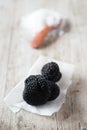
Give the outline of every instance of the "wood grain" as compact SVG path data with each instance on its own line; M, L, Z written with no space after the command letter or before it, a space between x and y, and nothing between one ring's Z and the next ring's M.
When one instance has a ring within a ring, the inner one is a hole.
M38 1L32 0L33 1L27 0L0 0L0 130L87 130L87 73L86 75L87 69L87 14L87 0L52 0L54 1L46 0L36 0ZM75 71L73 77L73 83L67 93L66 100L61 109L58 113L53 114L53 116L51 117L40 116L32 113L27 112L22 110L18 113L14 115L7 107L4 103L3 99L16 84L28 73L29 69L33 64L38 57L41 54L60 60L67 62L72 63L75 65ZM58 11L64 15L68 17L71 22L71 28L70 32L67 33L56 41L56 42L45 48L40 49L36 50L31 48L27 42L22 36L20 33L20 26L19 28L20 19L22 16L33 11L34 10L43 7L51 9L54 9Z

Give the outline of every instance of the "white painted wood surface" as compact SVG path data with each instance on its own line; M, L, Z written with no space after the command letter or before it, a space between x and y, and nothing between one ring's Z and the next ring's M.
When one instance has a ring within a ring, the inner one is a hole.
M31 0L0 0L0 130L87 130L87 0ZM7 107L4 103L3 99L16 84L28 73L29 69L33 64L40 54L54 58L58 60L61 60L66 62L73 63L76 67L73 77L73 83L67 94L65 103L62 107L59 113L55 113L52 117L46 117L40 116L24 111L23 110L18 113L14 115ZM64 15L68 17L71 22L71 31L63 36L57 40L57 42L45 48L39 49L38 50L32 49L22 36L21 37L19 25L21 16L31 12L36 9L42 8L43 7L51 9L54 9L58 11Z

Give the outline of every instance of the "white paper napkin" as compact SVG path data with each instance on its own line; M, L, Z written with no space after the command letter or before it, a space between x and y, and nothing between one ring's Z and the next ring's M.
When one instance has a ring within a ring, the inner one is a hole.
M56 61L57 60L47 58L43 56L40 56L33 66L32 67L29 72L28 76L24 77L26 78L30 75L41 74L41 69L43 66L45 64L49 62L55 61L54 62L55 62L59 65L60 69L61 74L62 72L62 77L60 81L56 83L59 85L60 89L60 93L59 98L58 96L55 100L47 102L46 104L39 106L33 106L26 103L23 99L22 95L24 87L24 81L25 79L21 81L21 82L17 84L15 88L12 89L10 93L6 96L4 100L8 107L15 113L19 111L21 109L23 109L40 115L45 115L50 116L55 112L59 111L59 110L64 102L65 101L65 97L67 92L67 90L71 84L72 82L72 75L74 70L74 66L71 64L65 63L60 61Z

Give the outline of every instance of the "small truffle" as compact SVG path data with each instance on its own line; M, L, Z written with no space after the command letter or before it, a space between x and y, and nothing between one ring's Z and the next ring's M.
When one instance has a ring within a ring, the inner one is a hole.
M49 88L51 92L51 94L48 100L49 101L56 99L59 95L60 93L60 89L58 85L53 82L50 82L49 84Z
M48 80L55 82L59 81L61 79L62 75L59 69L59 67L55 62L51 62L46 64L45 64L42 68L41 72L44 77Z

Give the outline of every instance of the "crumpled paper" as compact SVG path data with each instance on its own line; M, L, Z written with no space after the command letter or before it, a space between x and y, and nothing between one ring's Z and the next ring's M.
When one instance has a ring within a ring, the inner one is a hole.
M22 109L26 110L30 112L37 113L35 114L50 116L55 112L59 111L63 103L64 103L67 91L67 90L70 86L72 82L72 75L74 70L74 66L71 64L66 63L52 59L42 56L41 55L32 67L29 72L28 76L25 77L24 80L23 80L16 85L16 87L14 87L11 91L4 99L5 102L12 112L16 113L17 112ZM62 72L62 76L61 80L56 83L59 85L60 89L60 94L56 99L52 101L48 101L46 104L39 106L33 106L26 103L23 99L22 95L24 87L24 82L25 78L26 78L30 75L41 74L41 69L43 66L45 64L49 62L53 62L52 61L56 62L59 65L60 69L61 74Z

